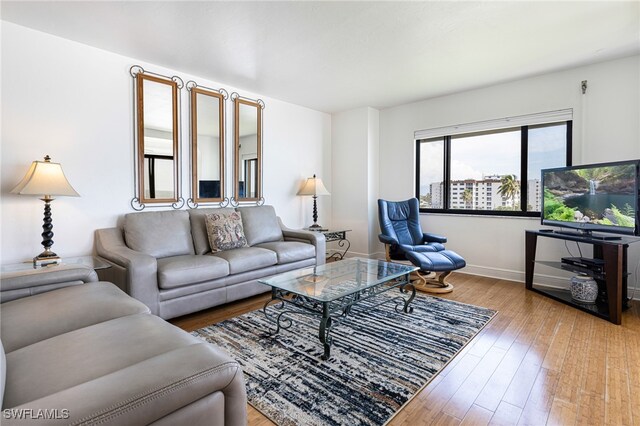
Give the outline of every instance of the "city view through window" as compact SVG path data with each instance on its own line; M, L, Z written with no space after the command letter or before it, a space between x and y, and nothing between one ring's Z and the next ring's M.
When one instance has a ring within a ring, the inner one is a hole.
M567 141L567 123L550 125L532 126L527 129L528 143L528 152L522 153L522 129L518 128L467 135L458 135L422 141L419 146L419 193L420 207L430 209L496 210L511 211L523 211L521 204L522 176L521 168L522 156L526 156L527 171L526 194L526 212L539 212L541 204L540 177L542 168L563 167L566 163ZM445 203L445 164L450 170L448 203ZM445 161L446 144L449 144L450 157Z

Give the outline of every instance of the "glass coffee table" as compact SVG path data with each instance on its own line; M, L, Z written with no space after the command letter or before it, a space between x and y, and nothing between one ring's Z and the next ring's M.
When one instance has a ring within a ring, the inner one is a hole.
M413 309L410 305L415 296L416 291L410 280L410 274L419 268L413 266L363 258L351 258L319 266L292 271L258 281L272 287L271 299L264 304L263 311L267 319L274 323L275 328L269 330L268 335L275 335L282 329L289 329L293 323L291 315L295 313L320 317L319 332L319 339L324 348L323 360L329 359L332 342L331 330L352 312L352 307L365 300L373 298L393 289L399 289L398 295L367 306L369 308L385 303L394 302L396 312L412 313Z

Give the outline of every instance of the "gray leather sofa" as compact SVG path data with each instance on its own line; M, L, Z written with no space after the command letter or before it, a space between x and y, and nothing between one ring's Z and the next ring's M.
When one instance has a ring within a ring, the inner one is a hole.
M281 222L272 206L238 207L241 213L244 232L249 246L215 253L211 253L205 225L205 214L221 210L212 208L174 211L132 213L125 216L121 227L96 230L96 254L113 265L100 277L115 283L129 294L149 307L152 313L166 319L172 318L201 310L268 291L269 287L259 283L259 279L296 269L323 264L325 260L325 236L320 233L288 229Z
M150 313L148 307L127 295L111 283L97 281L95 271L80 266L68 269L42 270L26 275L2 276L1 288L22 288L29 292L32 288L55 284L60 288L3 303L0 307L0 328L3 348L0 352L0 403L2 407L2 425L26 424L123 425L246 425L246 398L244 378L240 367L221 350L177 328Z

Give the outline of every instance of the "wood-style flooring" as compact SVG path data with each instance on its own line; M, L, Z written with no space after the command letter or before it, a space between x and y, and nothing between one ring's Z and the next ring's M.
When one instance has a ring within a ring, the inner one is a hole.
M632 308L623 313L623 325L617 326L591 315L526 290L522 283L457 273L450 278L456 289L444 298L499 310L498 315L426 387L395 416L389 424L394 426L425 425L482 425L487 424L524 425L640 425L640 303L634 302ZM250 299L179 318L171 322L189 331L262 307L268 296L264 294ZM249 425L271 425L270 421L249 406Z

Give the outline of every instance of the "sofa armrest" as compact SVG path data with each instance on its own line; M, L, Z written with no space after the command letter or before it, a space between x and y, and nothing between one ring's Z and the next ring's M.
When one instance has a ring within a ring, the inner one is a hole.
M86 424L116 425L131 424L144 425L153 423L181 409L188 409L189 405L211 394L220 392L224 399L224 425L246 425L246 397L244 379L240 366L221 350L207 343L198 343L159 355L106 375L16 407L4 407L18 413L20 409L37 411L48 409L59 414L59 418L46 421L49 425ZM29 420L7 419L5 414L2 425L29 424ZM221 407L214 404L210 418L215 418L220 415L214 411Z
M157 280L157 260L152 256L133 250L126 246L123 235L122 230L118 228L96 229L95 238L96 253L102 258L114 264L126 269L126 283L115 283L133 297L148 306L154 315L159 315L159 290Z
M81 265L68 265L63 264L30 270L2 273L0 281L0 302L5 302L60 288L92 282L98 282L98 277L95 271L87 266Z
M316 250L316 265L321 265L325 263L326 247L326 240L324 234L317 232L302 230L292 229L285 226L279 216L278 221L282 231L285 241L302 241L314 245Z

